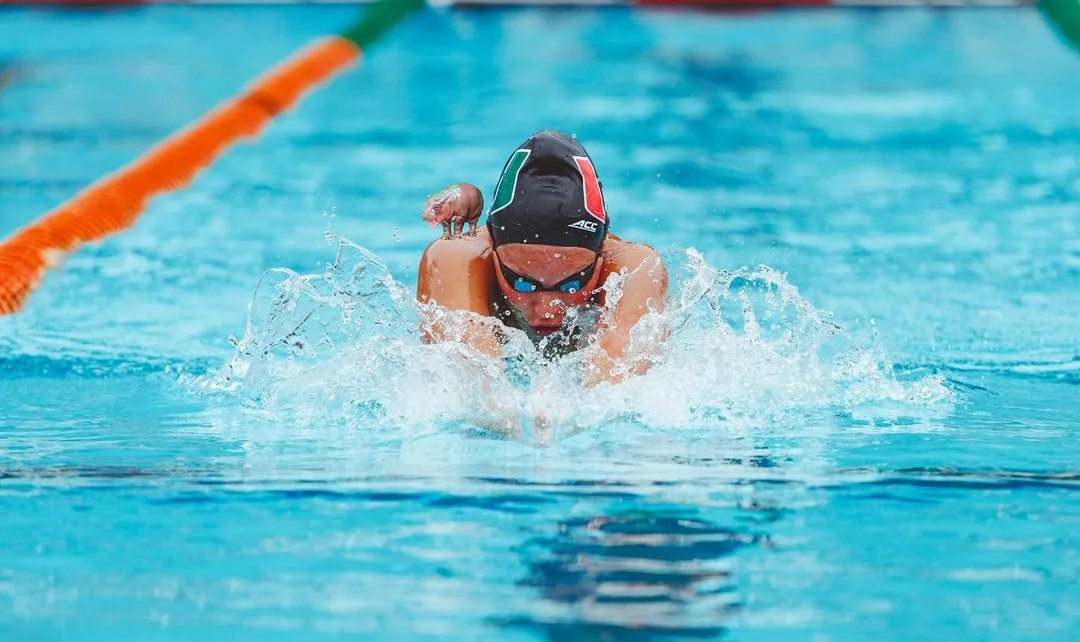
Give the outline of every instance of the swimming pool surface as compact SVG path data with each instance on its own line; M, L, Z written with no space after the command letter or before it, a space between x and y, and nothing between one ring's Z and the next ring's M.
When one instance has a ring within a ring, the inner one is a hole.
M1055 39L1033 10L794 11L735 14L614 9L426 11L393 31L353 70L278 119L259 140L234 148L185 190L158 198L133 229L68 257L18 316L0 318L0 640L243 640L1076 640L1080 633L1080 337L1075 316L1080 307L1080 60ZM569 383L567 366L524 355L511 382L472 356L419 344L410 298L419 253L434 234L418 218L423 198L451 181L471 180L488 195L507 155L532 132L548 126L578 134L603 179L614 231L662 250L673 275L670 320L678 324L660 367L633 382L585 394ZM0 64L15 73L0 93L0 237L33 219L200 114L311 38L347 25L355 11L347 7L157 8L78 12L0 10ZM522 409L549 407L559 417L554 435L497 439L469 428L480 376L493 377Z

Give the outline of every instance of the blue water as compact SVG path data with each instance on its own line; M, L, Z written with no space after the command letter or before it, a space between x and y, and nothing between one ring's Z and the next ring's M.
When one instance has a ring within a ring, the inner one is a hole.
M393 32L364 61L275 122L260 139L232 150L185 190L156 199L134 229L71 255L17 316L0 319L0 639L7 640L801 640L1074 640L1080 635L1080 340L1074 316L1080 307L1080 63L1031 10L819 11L739 14L608 9L425 12ZM512 388L524 423L535 407L558 409L556 432L499 438L470 427L478 377L509 386L477 357L420 345L410 298L419 252L434 235L418 218L424 197L451 181L471 180L489 194L506 155L530 133L547 126L575 132L591 151L605 186L614 232L658 247L671 267L674 334L660 366L640 380L587 394L564 385L568 365L523 355L528 383ZM207 109L307 40L348 24L355 11L347 7L171 8L73 12L0 10L0 62L12 80L0 90L0 236L27 223Z

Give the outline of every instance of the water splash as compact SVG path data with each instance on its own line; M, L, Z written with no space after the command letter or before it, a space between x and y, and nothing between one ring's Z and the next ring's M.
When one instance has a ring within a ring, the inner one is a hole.
M301 274L285 269L268 270L255 289L243 337L233 340L237 352L219 371L194 380L198 387L241 398L247 406L279 418L311 424L342 424L361 430L424 434L452 428L474 427L542 442L615 421L665 428L699 428L770 423L810 411L850 412L854 407L885 402L921 407L950 400L950 394L938 377L902 382L880 351L863 348L825 314L806 301L784 275L766 266L728 271L713 269L695 249L665 257L672 277L667 309L648 313L632 331L629 360L653 362L647 374L587 390L578 383L597 345L553 358L547 348L577 331L556 334L536 345L524 334L488 317L418 304L378 257L348 240L339 239L337 258L320 274ZM436 325L452 340L476 332L498 335L504 358L492 359L455 340L429 345L422 339ZM605 283L607 306L570 315L568 326L584 329L605 319L620 296L623 277L614 276Z

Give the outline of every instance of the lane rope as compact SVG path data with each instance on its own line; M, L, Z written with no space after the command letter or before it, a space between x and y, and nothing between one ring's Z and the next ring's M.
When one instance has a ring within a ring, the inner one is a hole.
M56 208L12 234L0 244L0 315L18 312L41 282L48 270L59 265L64 256L85 243L100 240L132 226L153 197L182 188L237 140L256 137L270 120L297 102L306 92L322 84L360 59L362 51L408 14L423 4L423 0L380 0L369 7L360 20L341 34L320 38L265 73L240 93L159 143L122 168L98 180Z

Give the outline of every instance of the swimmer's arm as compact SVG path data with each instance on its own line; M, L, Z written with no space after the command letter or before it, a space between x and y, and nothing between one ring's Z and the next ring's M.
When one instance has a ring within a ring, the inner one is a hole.
M615 255L610 267L612 272L626 271L626 277L622 284L622 295L615 308L611 322L601 329L597 341L600 348L586 367L585 382L590 386L602 383L617 383L627 375L642 375L651 367L653 360L650 354L628 354L633 327L651 310L662 312L668 288L668 277L665 265L657 252L646 245L626 243Z
M422 305L434 301L442 309L471 312L497 323L490 315L489 302L496 288L493 263L487 231L481 227L477 235L435 240L423 253L418 276L417 299ZM473 424L510 437L522 438L523 430L518 411L500 381L487 380L488 374L476 366L476 362L466 357L460 363L462 374L481 387L480 400L465 419ZM474 318L471 328L445 327L436 317L425 319L422 330L424 341L430 343L458 341L494 359L502 359L503 353L497 336L483 319ZM537 418L538 427L544 422Z
M452 239L437 239L426 248L421 258L418 276L417 299L422 305L432 302L445 309L471 312L484 317L490 316L489 304L494 286L494 266L485 229L478 234ZM479 322L461 332L456 328L448 328L436 319L424 324L423 340L430 343L452 340L459 340L489 357L500 358L502 353L497 336Z
M443 309L471 312L496 322L490 315L489 302L495 291L494 263L491 256L490 241L486 229L481 228L476 235L436 240L426 248L421 258L418 278L417 299L422 305L434 301ZM489 374L477 367L475 360L465 357L460 364L462 374L481 387L480 401L464 419L477 426L520 440L527 433L519 412L503 382L488 379ZM428 318L423 323L423 340L428 343L458 341L492 358L499 359L504 355L497 336L480 318L462 333L459 328L444 327L438 320ZM537 417L527 431L542 441L545 437L549 422L543 417Z

